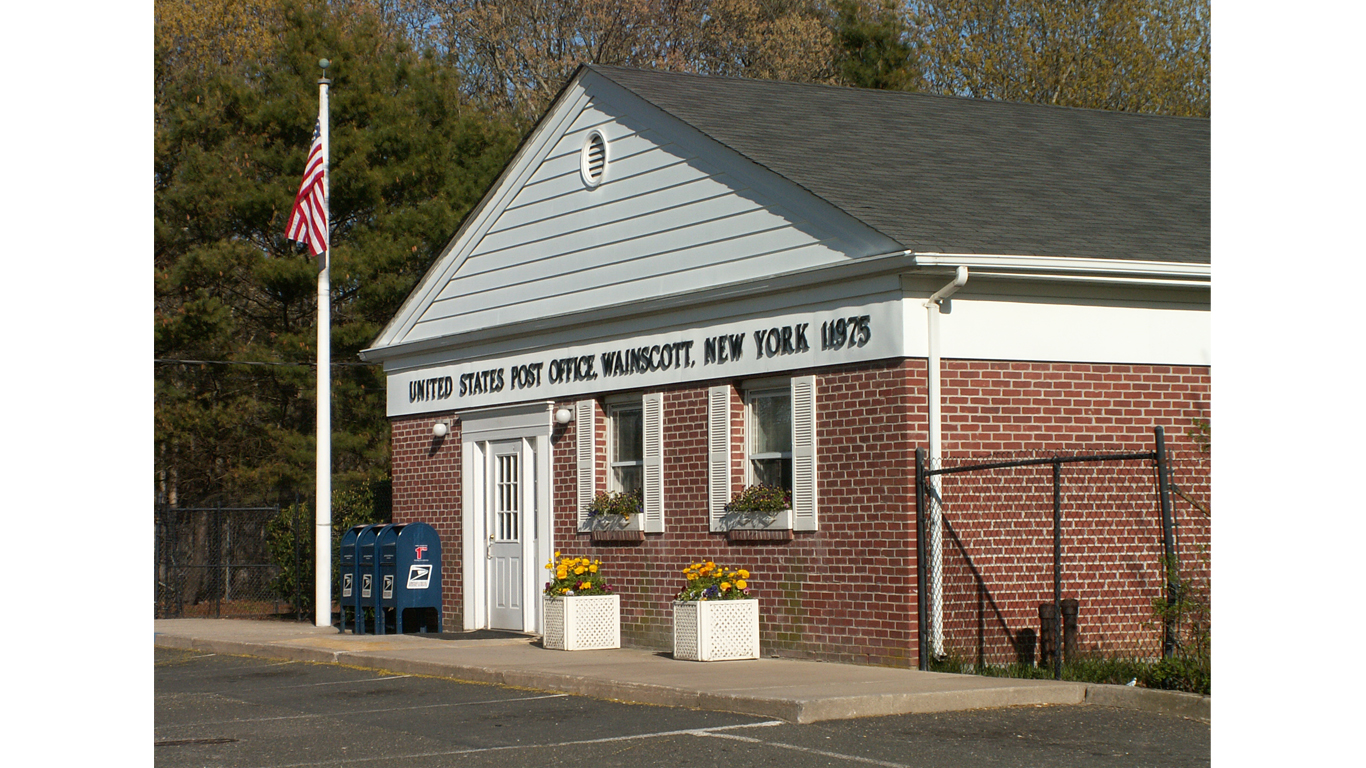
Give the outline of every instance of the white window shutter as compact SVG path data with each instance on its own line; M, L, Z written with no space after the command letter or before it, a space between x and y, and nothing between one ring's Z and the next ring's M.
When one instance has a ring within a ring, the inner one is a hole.
M708 445L709 463L708 467L709 485L708 506L711 531L723 531L724 508L731 498L731 423L730 404L731 386L725 385L710 388L708 399Z
M791 384L793 485L792 492L793 521L794 531L813 531L818 530L817 505L816 458L816 413L815 376L793 377Z
M576 401L577 474L578 486L578 530L586 530L588 523L588 511L594 499L595 493L595 447L596 425L595 402L591 400Z
M642 399L643 453L643 531L651 533L664 533L663 477L663 393L644 394Z

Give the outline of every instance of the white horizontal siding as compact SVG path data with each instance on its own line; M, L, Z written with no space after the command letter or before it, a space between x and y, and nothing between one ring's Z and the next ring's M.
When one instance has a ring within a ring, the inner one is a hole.
M645 204L635 199L641 196L705 182L703 189L689 189L688 194L700 196L733 193L732 189L716 183L709 174L673 156L664 157L665 152L654 145L625 157L613 157L609 168L610 180L595 190L598 205L618 211L623 203ZM583 210L582 187L576 166L571 183L558 190L548 184L535 188L524 188L491 231L491 236L515 232L521 227L576 214ZM497 247L497 240L480 244L490 250Z
M581 242L560 249L549 243L535 242L505 255L506 264L490 257L473 266L485 268L464 277L458 286L461 293L445 292L438 302L465 300L492 290L515 290L519 285L539 281L546 284L540 294L559 293L579 287L642 277L639 261L659 259L670 254L690 255L686 262L658 266L651 270L654 274L672 274L750 256L736 256L732 248L755 248L755 242L762 243L762 253L810 245L808 240L792 237L789 230L771 222L755 221L763 216L763 211L727 215L728 223L717 218L672 229L652 230L629 226L638 220L627 221L621 228L601 227L587 232L603 237L601 242ZM718 232L719 224L732 224L735 233ZM766 232L758 225L769 224Z
M414 338L436 337L494 325L575 312L587 307L610 306L629 301L705 289L712 286L734 282L734 266L728 261L703 267L688 263L687 253L702 255L710 253L706 248L697 248L679 256L677 270L642 277L632 269L630 263L615 264L611 270L575 274L565 278L564 286L546 285L547 294L529 297L515 286L491 289L469 301L450 301L450 314L421 322L414 330ZM784 272L820 266L829 262L831 250L818 244L807 244L785 249L776 248L762 253ZM784 238L787 232L776 231L743 237L740 242L760 243Z
M499 210L491 211L477 242L468 247L458 269L435 293L400 341L409 342L602 306L759 279L778 273L828 265L873 252L868 229L841 214L831 218L828 205L736 156L661 113L623 107L598 93L589 101ZM590 191L579 176L580 152L589 129L601 129L608 139L610 161L604 182Z
M701 223L754 210L760 207L757 203L737 196L709 179L699 179L680 185L664 185L658 174L652 174L653 178L637 184L633 178L617 184L637 190L634 194L626 194L588 209L570 210L560 215L505 228L484 238L478 258L497 254L497 261L514 263L527 260L520 252L546 252L566 254L582 250L596 243L618 241L626 238L677 227L681 224ZM775 216L775 224L788 224L780 220Z

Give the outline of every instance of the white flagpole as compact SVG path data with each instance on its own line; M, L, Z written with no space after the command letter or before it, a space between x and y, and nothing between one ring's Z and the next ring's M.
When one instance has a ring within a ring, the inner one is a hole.
M322 59L323 76L319 79L319 120L324 172L324 205L327 211L327 221L318 279L318 315L316 409L316 500L315 545L316 559L315 582L315 627L331 627L331 522L330 357L330 201L328 91L330 81L325 74L330 61Z

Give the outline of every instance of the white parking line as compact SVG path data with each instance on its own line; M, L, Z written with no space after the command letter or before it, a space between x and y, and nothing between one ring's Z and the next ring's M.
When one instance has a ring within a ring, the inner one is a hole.
M292 688L298 688L328 686L333 685L344 685L371 682L375 682L409 678L413 675L394 675L385 677L369 678L357 680L334 681L288 686L276 686L270 690L278 690Z
M323 766L365 763L382 761L395 763L409 759L478 754L527 749L552 749L564 747L609 743L684 735L708 736L723 731L744 728L769 727L783 725L783 721L764 721L756 723L742 724L700 729L688 729L611 737L546 744L531 744L408 754L396 755L391 753L381 756L362 758L352 757L318 762L272 765L261 768L309 768L313 766ZM880 763L897 768L909 768L888 763ZM768 744L759 740L752 740L757 743Z
M452 707L495 704L567 697L569 693L538 696L437 704L365 710L350 710L336 713L308 714L284 716L184 723L159 727L156 731L173 730L179 728L232 724L242 724L277 721L324 718L332 718L355 715L363 715L392 712Z
M702 732L698 736L727 739L781 748L832 758L853 762L882 766L886 768L911 768L903 764L890 762L816 749L778 742L770 742L738 735Z

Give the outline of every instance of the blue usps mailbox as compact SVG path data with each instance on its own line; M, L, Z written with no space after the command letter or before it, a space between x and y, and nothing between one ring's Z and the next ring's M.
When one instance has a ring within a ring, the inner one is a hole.
M390 526L380 533L377 546L379 564L378 581L380 592L380 617L392 610L396 633L403 634L405 614L418 621L421 632L441 632L441 543L435 530L429 524L417 522ZM377 619L377 628L387 622Z
M365 608L373 609L377 628L381 625L379 607L377 540L380 533L390 526L379 524L364 527L358 533L356 544L357 575L355 632L361 634L366 632Z
M351 528L344 534L340 545L339 556L340 583L337 593L340 606L340 628L343 632L347 628L348 608L353 618L353 630L361 614L357 605L358 585L356 544L360 534L368 525L359 525Z

